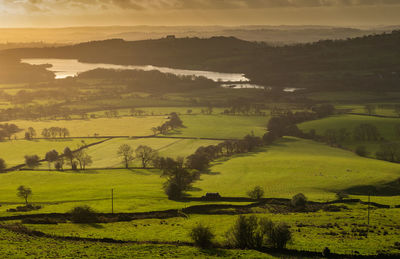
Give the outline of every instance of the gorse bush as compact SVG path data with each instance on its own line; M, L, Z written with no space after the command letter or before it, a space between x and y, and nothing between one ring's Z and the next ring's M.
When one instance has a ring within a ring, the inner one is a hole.
M82 206L79 206L74 208L70 211L71 217L71 221L75 223L93 223L97 222L98 219L97 218L96 211L94 210L90 207L86 205Z
M189 234L190 238L194 241L195 245L202 248L208 248L212 246L212 240L213 240L215 236L212 231L210 227L205 226L201 224L198 224L198 225L192 228Z

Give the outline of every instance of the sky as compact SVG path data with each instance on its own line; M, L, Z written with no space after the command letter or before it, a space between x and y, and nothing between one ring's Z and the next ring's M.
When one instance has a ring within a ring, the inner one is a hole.
M400 0L0 0L0 27L61 27L84 26L131 25L229 25L235 26L240 25L319 25L352 26L400 25Z

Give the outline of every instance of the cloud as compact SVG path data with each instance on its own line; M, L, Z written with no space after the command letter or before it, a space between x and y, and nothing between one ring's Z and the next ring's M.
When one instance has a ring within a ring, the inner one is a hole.
M365 6L377 5L381 6L394 5L400 5L400 0L0 0L0 5L8 10L34 12L63 12L81 10L87 11L124 10L178 10L231 9L249 9L272 8L299 8L322 7Z

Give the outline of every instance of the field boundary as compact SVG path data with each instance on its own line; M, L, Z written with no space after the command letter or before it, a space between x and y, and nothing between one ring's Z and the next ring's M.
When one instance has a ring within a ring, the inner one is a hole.
M102 139L101 141L92 143L81 147L71 152L73 152L74 153L87 148L97 145L101 144L112 139L113 138L105 138L107 139L101 138ZM26 166L25 162L24 164L19 164L21 165L14 166L5 170L5 172L18 171L22 169L22 168ZM46 161L46 159L42 159L42 160L37 161L41 163ZM63 154L58 157L64 157L64 155Z
M241 211L232 214L242 214L247 211L244 210L265 205L277 205L290 206L291 199L279 198L267 198L256 200L248 198L234 197L227 197L224 199L216 199L212 200L203 198L190 198L182 200L182 202L187 201L221 202L227 201L234 202L252 202L249 204L244 205L224 204L213 204L195 205L180 209L173 209L158 211L123 213L96 213L97 216L102 216L108 218L112 218L121 217L122 221L128 221L140 219L163 218L183 217L187 217L187 214L225 214L215 210L234 209L239 209L237 210L245 209ZM38 214L26 214L10 216L0 217L0 221L19 220L30 218L42 218L44 217L61 219L59 218L69 219L71 215L70 213L42 213ZM343 200L338 200L326 202L318 202L308 201L307 204L311 206L317 206L320 210L323 206L341 203L345 204L358 203L365 205L371 205L377 208L392 208L391 206L372 202L364 202L359 199L345 199ZM225 212L229 215L233 212ZM42 204L37 202L34 204Z
M344 114L353 115L363 116L372 117L385 118L400 119L400 117L398 116L383 115L373 114L369 115L371 114L359 113L355 113L349 112Z

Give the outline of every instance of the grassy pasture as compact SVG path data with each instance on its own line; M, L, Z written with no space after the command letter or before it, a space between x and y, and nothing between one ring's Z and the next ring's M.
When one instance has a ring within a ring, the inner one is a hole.
M395 130L395 126L400 124L400 118L382 118L370 116L350 115L341 115L339 116L334 116L318 120L306 122L298 125L300 129L306 132L310 131L311 129L315 129L318 135L324 135L326 130L330 129L334 129L338 130L342 128L346 128L352 135L354 128L360 124L366 123L374 125L377 127L382 137L383 137L387 140L396 141L400 141L400 136L396 135ZM355 141L351 139L341 144L349 148L354 150L357 146L362 145L366 146L368 150L374 154L379 148L380 142L378 141Z
M135 150L140 145L147 145L158 151L159 155L162 156L177 158L178 157L185 157L194 153L198 147L217 144L221 141L201 140L164 138L127 139L119 138L110 140L99 145L93 146L88 149L88 152L92 157L94 163L90 166L93 168L122 167L121 159L117 154L118 148L123 144L128 144ZM141 166L140 161L133 161L131 166Z
M68 146L72 149L77 149L78 145L82 145L82 140L87 144L89 144L103 140L101 139L61 139L59 140L34 140L30 141L26 140L13 140L0 142L0 158L4 159L9 167L24 163L24 155L32 155L37 154L42 160L47 152L54 149L60 153Z
M351 109L351 113L367 114L365 115L369 114L365 111L365 106L363 105L359 105L353 104L355 105L336 105L335 107L338 109ZM377 106L374 114L378 115L389 116L395 116L397 117L398 115L393 108L382 108Z
M44 128L57 127L64 127L70 130L71 137L93 137L95 133L99 134L101 136L138 136L151 135L152 133L151 128L161 125L166 119L162 116L152 116L148 117L132 117L110 118L102 118L86 120L57 120L35 121L20 120L7 122L9 123L13 123L17 125L22 129L33 127L39 135ZM21 131L18 135L19 138L23 138L25 132Z
M257 216L269 218L276 222L285 222L290 225L293 235L293 243L289 243L289 248L311 251L317 251L321 252L324 247L329 247L332 252L351 254L355 251L365 254L372 255L384 250L393 253L398 252L393 246L398 240L400 222L396 217L400 209L373 209L371 213L371 232L368 237L357 236L357 230L366 230L366 205L345 205L350 209L339 212L327 212L321 211L314 213L300 213L278 214L270 213L268 207L264 209L257 209ZM190 242L188 233L192 227L199 223L210 225L216 235L216 241L223 244L226 240L225 235L238 216L226 215L190 215L189 219L179 218L173 218L165 220L154 219L138 220L130 222L123 222L104 224L99 224L95 226L82 225L69 223L54 225L28 225L28 227L47 233L54 233L61 236L73 236L103 238L111 238L123 240L156 241L173 241ZM336 223L335 227L328 225Z
M27 235L19 234L6 230L0 228L0 254L5 258L81 258L85 257L92 258L194 258L211 258L274 258L273 256L250 250L224 250L220 249L206 250L200 250L194 247L165 245L156 245L114 244L79 241L69 241L59 240L43 237L32 237Z
M257 116L238 116L216 115L182 115L181 118L186 128L182 128L170 134L174 136L191 137L212 138L232 139L237 138L242 138L253 131L256 136L262 136L265 132L269 117Z
M263 148L260 152L236 156L226 161L216 162L211 168L212 173L208 175L202 175L201 180L195 183L195 187L202 189L202 193L193 192L192 195L199 196L205 192L218 192L223 196L244 196L250 188L259 185L265 189L267 197L282 197L289 198L298 193L302 192L313 200L323 201L334 198L335 192L355 185L374 184L392 181L400 177L400 165L377 160L359 157L353 153L311 141L293 138L285 138L285 139L267 148Z
M13 214L5 211L10 208L15 208L17 204L22 204L24 201L16 196L16 191L19 185L24 185L32 188L33 194L29 202L43 204L42 210L30 212L33 213L43 213L66 212L79 205L88 205L100 212L111 212L111 189L114 188L114 212L141 212L159 210L176 209L188 206L202 204L202 202L177 202L168 200L162 188L165 179L161 177L161 173L157 170L107 170L97 171L91 170L83 172L47 172L23 171L0 174L0 215L4 216Z

